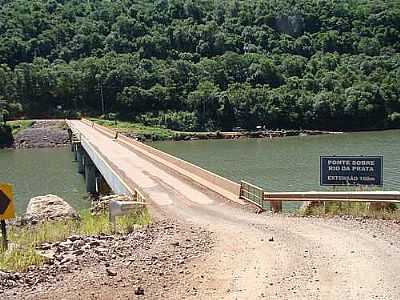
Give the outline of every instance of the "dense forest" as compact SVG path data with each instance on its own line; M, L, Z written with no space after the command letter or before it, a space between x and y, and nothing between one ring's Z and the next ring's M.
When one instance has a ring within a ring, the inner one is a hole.
M307 128L353 130L379 128L400 128L400 0L155 0L0 0L0 102L10 118L18 117L100 115L114 114L119 118L136 121L151 125L161 125L178 130L228 130L236 126L250 129L258 125L265 125L269 128Z

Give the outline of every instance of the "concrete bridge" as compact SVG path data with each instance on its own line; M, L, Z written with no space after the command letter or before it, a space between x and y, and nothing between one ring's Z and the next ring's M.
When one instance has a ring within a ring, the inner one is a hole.
M69 120L67 122L74 136L72 148L75 154L75 159L78 163L78 171L85 175L86 186L87 192L92 193L99 192L107 186L115 193L134 195L138 193L151 200L158 206L174 206L177 200L183 197L194 203L201 204L213 203L216 197L219 197L244 204L243 200L239 200L240 184L234 182L182 160L146 145L140 142L117 133L107 128L85 120Z

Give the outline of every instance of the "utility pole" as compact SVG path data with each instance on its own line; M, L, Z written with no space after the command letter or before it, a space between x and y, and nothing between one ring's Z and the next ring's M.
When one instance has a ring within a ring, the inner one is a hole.
M98 88L100 92L101 109L102 115L106 114L105 113L105 107L103 91L103 84L100 73L95 76L98 83Z
M102 111L103 116L105 113L104 96L103 95L103 86L101 82L100 87L101 101Z

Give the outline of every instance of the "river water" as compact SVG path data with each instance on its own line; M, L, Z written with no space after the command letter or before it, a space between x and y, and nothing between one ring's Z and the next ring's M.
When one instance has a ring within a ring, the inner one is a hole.
M77 209L85 208L89 206L89 202L84 198L86 195L83 176L77 173L77 164L73 162L73 156L69 148L64 148L60 149L38 149L16 150L0 150L0 182L12 183L13 187L14 200L18 214L23 214L30 199L31 198L39 195L54 194L60 196Z
M400 190L400 130L391 130L375 132L351 133L332 135L304 136L267 139L215 140L180 142L156 142L151 144L156 148L196 164L206 169L236 181L244 180L262 187L268 191L301 191L322 190L326 189L319 186L319 155L384 155L384 190Z

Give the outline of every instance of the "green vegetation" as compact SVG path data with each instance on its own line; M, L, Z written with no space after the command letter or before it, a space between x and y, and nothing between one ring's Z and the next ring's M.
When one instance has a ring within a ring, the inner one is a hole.
M0 148L3 147L10 147L13 145L14 141L14 136L20 131L26 128L31 126L33 123L33 121L25 120L19 120L17 121L8 121L7 120L6 125L0 124Z
M18 120L14 121L7 121L7 125L11 127L13 136L15 136L18 132L31 126L32 126L33 122L34 121L28 120Z
M173 130L228 130L236 126L250 129L264 124L271 128L308 128L345 130L400 127L400 2L396 0L354 0L338 1L306 0L290 1L284 0L256 1L238 0L155 0L92 0L88 1L66 0L0 0L0 101L8 101L5 108L11 116L61 116L98 115L113 112L117 118L130 120L151 126L162 125Z
M0 270L15 271L23 271L32 265L42 265L46 260L36 252L35 247L45 242L53 242L65 240L69 236L75 234L83 235L87 236L101 234L109 234L113 233L113 228L109 223L107 214L92 216L87 210L80 213L80 220L70 220L54 222L47 222L30 227L13 228L9 233L10 250L2 252L0 252ZM116 218L117 219L116 232L127 233L134 231L135 225L144 225L150 223L150 217L146 209L129 215Z
M324 204L318 205L304 209L300 209L297 213L301 216L330 216L330 217L339 215L342 216L348 216L368 218L382 219L387 220L400 220L400 211L395 204L391 204L387 207L383 208L377 208L372 205L367 203L344 202L327 202Z
M166 140L173 139L176 133L173 131L165 128L153 126L146 126L142 124L133 122L123 121L114 121L106 120L91 118L90 120L104 126L109 127L118 131L122 133L126 133L133 134L139 137L142 137L147 139L160 140Z
M1 124L0 127L0 148L13 146L12 145L14 141L14 140L12 132L12 128L10 126Z
M119 132L131 135L144 139L149 139L153 141L166 140L182 140L188 138L197 138L204 139L209 137L210 132L190 131L180 131L168 129L165 125L157 124L159 125L148 126L141 123L136 122L132 121L114 121L96 118L88 118L92 121L103 126L105 126L118 131ZM212 134L216 135L220 134L219 131L211 133Z

